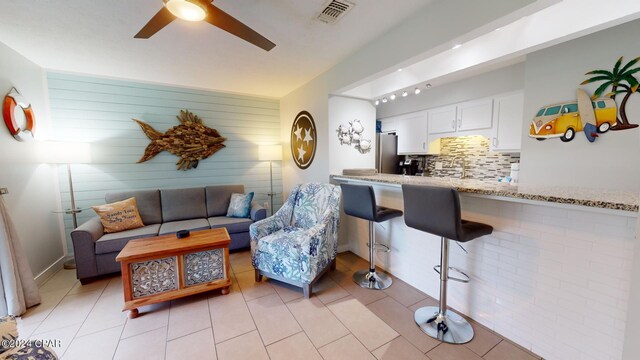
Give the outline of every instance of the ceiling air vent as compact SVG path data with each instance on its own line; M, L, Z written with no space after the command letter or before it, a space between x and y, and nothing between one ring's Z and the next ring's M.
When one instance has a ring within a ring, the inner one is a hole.
M323 22L330 24L334 24L346 14L349 10L355 6L353 3L345 1L330 0L325 7L320 13L317 17L317 19Z

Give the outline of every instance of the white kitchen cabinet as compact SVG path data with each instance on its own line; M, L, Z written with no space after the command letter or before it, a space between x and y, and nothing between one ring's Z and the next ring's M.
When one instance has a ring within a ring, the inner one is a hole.
M397 121L394 117L389 119L385 119L381 120L381 131L385 133L388 132L392 132L397 130L396 127Z
M436 134L451 133L456 131L457 111L456 106L446 106L432 109L428 111L428 134Z
M490 129L492 126L493 99L480 99L457 104L457 124L456 131L466 131L475 130Z
M421 111L396 118L396 133L398 137L398 155L419 154L427 154L428 149L427 138L428 116L426 111Z
M524 111L524 92L518 92L499 96L494 99L494 112L493 116L494 126L494 133L491 139L491 151L512 151L519 152L521 148L522 130Z

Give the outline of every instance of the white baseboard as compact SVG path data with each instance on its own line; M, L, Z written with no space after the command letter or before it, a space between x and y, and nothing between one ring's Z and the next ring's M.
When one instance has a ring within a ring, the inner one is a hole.
M55 262L50 266L35 277L35 281L38 286L40 286L47 280L57 272L62 269L65 262L71 258L63 256Z
M349 244L342 244L344 245L339 245L337 250L338 252L339 253L351 251Z

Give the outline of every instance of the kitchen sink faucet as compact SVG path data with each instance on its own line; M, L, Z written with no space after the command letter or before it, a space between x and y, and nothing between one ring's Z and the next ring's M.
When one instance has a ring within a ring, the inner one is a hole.
M450 168L453 168L455 160L459 158L462 160L462 168L461 177L459 178L463 179L466 177L464 157L460 156L461 155L457 155L453 157L453 158L450 165Z

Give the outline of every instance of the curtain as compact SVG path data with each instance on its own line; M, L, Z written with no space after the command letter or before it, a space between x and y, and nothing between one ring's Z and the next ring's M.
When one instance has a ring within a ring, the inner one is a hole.
M32 271L24 255L22 247L8 213L4 201L3 196L0 196L0 316L9 315L19 316L25 312L27 308L36 305L40 303L40 297L37 285L35 283Z

